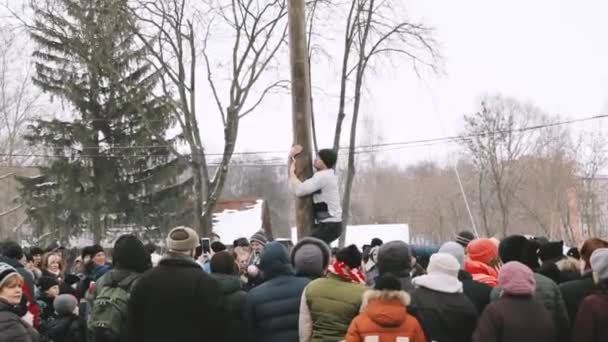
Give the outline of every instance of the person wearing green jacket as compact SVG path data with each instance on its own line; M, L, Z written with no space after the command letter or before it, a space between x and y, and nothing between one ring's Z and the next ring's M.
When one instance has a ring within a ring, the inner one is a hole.
M365 277L360 269L362 258L361 253L354 244L339 251L333 264L329 266L327 277L315 280L306 287L302 296L299 320L299 330L300 342L334 342L344 340L346 333L351 322L359 313L365 290Z

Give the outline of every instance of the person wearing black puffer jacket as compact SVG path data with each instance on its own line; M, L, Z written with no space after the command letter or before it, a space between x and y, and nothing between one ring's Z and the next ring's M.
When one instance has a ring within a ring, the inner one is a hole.
M224 342L241 342L246 340L247 333L243 311L245 306L247 294L242 288L238 270L234 257L230 252L222 251L213 255L210 262L211 277L217 281L224 296L223 309L223 320L225 328L225 337Z
M282 244L274 242L267 245L261 257L260 268L265 282L248 293L245 312L249 331L249 340L253 342L299 342L298 328L301 297L304 289L311 279L295 276L287 250Z

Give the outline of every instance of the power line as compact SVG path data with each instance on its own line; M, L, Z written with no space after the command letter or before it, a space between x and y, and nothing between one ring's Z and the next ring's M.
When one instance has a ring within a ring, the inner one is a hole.
M376 149L381 147L394 146L404 146L431 143L454 142L474 138L513 133L521 133L546 128L561 126L576 123L608 118L608 114L604 115L599 115L550 123L529 126L507 130L486 131L473 134L468 134L448 136L396 142L382 143L370 145L360 145L355 147L355 149ZM136 145L132 146L112 146L107 149L127 150L146 149L160 149L171 148L174 146L166 145ZM272 154L286 154L285 150L263 150L259 151L255 151L233 152L233 155L249 155ZM91 150L100 148L98 147L82 147L78 149L72 148L77 151L81 150ZM223 153L213 152L215 153L207 153L203 153L208 156L223 156ZM341 153L345 153L349 150L349 146L340 147Z

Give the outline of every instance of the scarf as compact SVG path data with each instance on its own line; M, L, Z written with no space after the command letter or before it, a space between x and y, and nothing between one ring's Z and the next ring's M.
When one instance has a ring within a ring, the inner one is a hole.
M343 280L347 282L365 285L366 283L365 277L359 268L353 269L348 269L345 263L337 261L328 267L328 272L335 275Z
M498 285L498 274L497 270L481 262L469 260L465 261L465 271L469 272L472 276L473 280L487 285L493 288Z

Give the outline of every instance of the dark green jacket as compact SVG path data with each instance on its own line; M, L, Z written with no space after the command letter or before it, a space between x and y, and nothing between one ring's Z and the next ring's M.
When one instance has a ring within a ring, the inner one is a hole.
M300 342L335 342L344 340L346 333L351 322L359 313L362 302L363 295L367 288L364 286L347 282L332 274L325 278L318 279L310 283L305 290L302 299L300 317Z
M244 310L247 294L241 287L241 283L238 276L234 276L214 273L210 276L217 281L224 297L222 306L223 312L223 322L225 329L225 342L242 342L246 340L247 332L244 316Z

